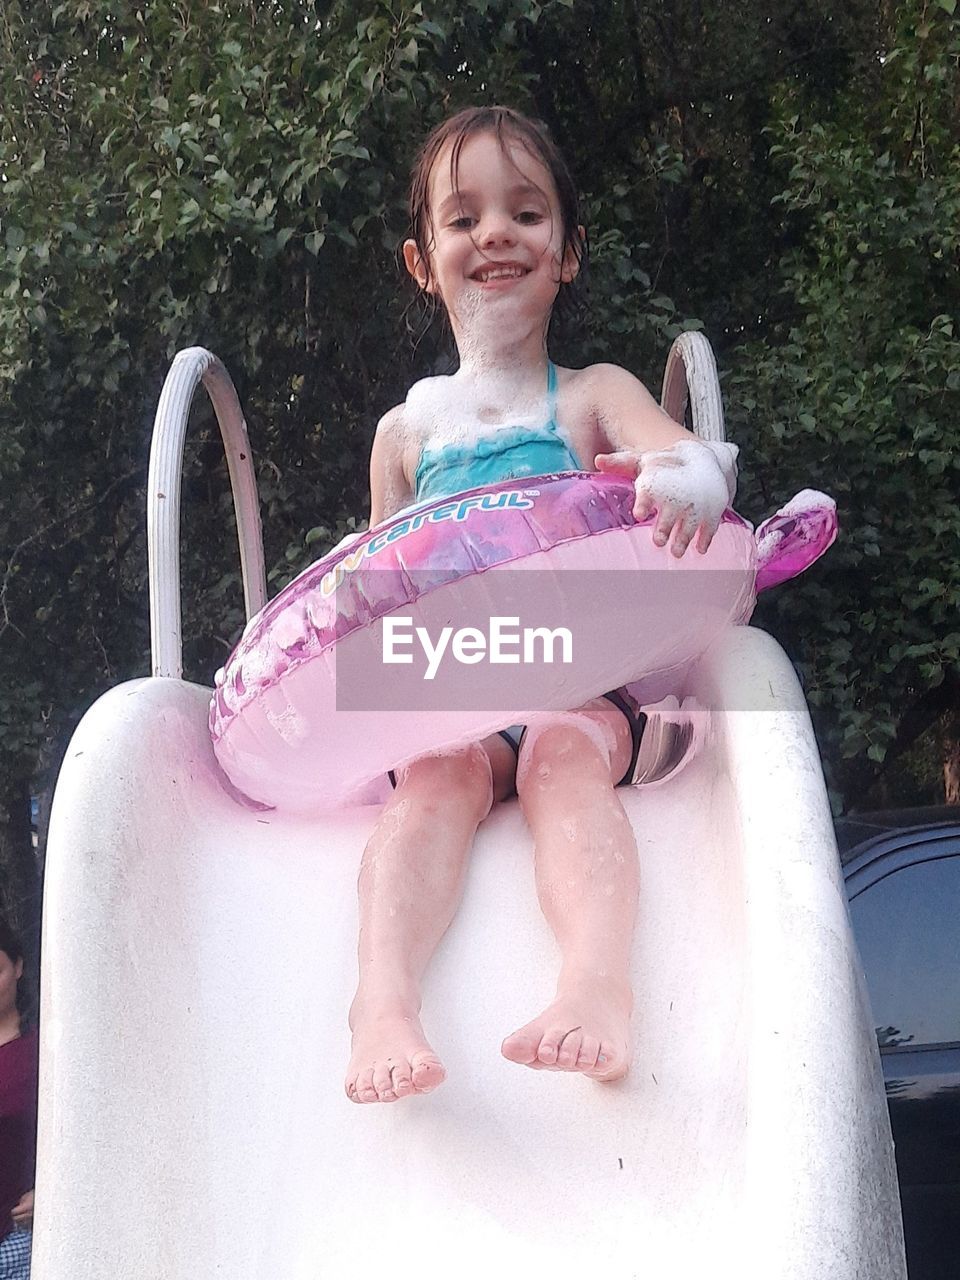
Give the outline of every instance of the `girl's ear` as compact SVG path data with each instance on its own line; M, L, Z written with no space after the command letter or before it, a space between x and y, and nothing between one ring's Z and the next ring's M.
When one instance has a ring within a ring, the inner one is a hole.
M580 265L580 258L571 246L567 245L565 249L561 269L561 282L567 284L571 283L579 273ZM577 230L581 242L585 242L586 235L584 226L578 226Z
M429 293L435 292L435 287L431 280L429 271L414 239L407 239L403 246L403 256L406 267L409 273L415 280L421 289Z

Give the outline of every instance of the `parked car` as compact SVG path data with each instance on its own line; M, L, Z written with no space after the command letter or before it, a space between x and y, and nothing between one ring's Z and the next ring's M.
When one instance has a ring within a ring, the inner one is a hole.
M837 833L854 931L859 947L876 1026L896 1154L910 1280L956 1280L960 1275L960 807L865 814L837 821Z

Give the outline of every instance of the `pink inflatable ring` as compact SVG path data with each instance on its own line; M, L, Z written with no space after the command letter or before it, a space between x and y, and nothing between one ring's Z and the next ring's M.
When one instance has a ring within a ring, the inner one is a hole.
M239 797L260 806L310 812L352 802L373 779L417 756L481 738L540 711L568 709L629 682L651 701L674 689L685 668L702 655L723 628L749 620L755 600L759 550L750 524L727 510L706 556L691 549L679 560L652 542L651 521L634 521L632 481L598 473L566 473L473 490L400 513L311 566L253 618L217 679L209 720L216 758ZM821 494L802 520L793 517L788 539L773 537L774 560L796 559L775 581L798 571L833 540L835 515L806 538L794 534L833 505Z

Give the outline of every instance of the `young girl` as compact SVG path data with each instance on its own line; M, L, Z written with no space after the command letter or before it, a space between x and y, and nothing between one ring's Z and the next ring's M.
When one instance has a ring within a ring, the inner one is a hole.
M371 527L414 501L431 500L480 485L561 471L600 469L636 477L636 518L656 512L654 542L681 557L694 537L704 553L734 492L734 446L706 446L664 414L642 384L620 367L557 368L547 355L547 329L558 294L578 276L586 244L573 184L560 153L542 126L505 107L464 110L431 133L416 163L411 190L412 237L404 244L404 262L418 286L444 307L461 359L455 375L422 380L379 423L371 458ZM352 1049L345 1090L354 1102L392 1101L437 1087L446 1074L420 1024L421 983L427 964L458 907L471 839L494 802L516 793L534 838L536 881L540 905L557 939L562 958L555 999L541 1014L502 1041L504 1057L527 1067L581 1072L602 1082L620 1079L628 1069L632 997L629 968L638 896L638 856L632 829L614 789L633 779L641 721L624 695L615 691L525 733L519 726L445 755L422 758L402 770L365 851L359 877L359 984L350 1014Z

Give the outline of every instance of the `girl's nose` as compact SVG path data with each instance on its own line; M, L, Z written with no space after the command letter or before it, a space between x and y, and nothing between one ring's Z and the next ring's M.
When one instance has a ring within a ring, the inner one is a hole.
M514 225L511 218L505 214L492 212L485 216L480 227L479 242L483 248L514 243L515 239Z

